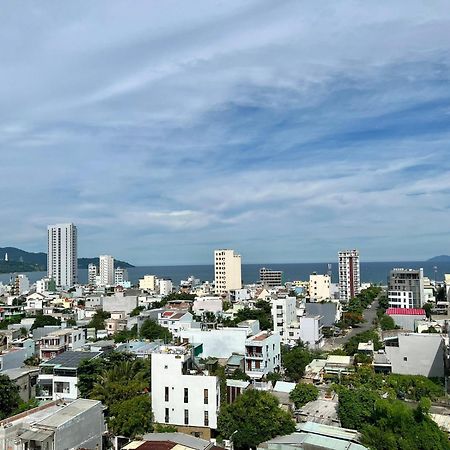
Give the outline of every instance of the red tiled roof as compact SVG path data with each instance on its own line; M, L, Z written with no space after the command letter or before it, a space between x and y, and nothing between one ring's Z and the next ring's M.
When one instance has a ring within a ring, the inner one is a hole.
M424 309L418 308L389 308L386 310L386 314L391 315L420 315L425 316L426 314Z
M143 441L142 444L137 447L138 450L169 450L176 446L177 444L173 442L169 441Z

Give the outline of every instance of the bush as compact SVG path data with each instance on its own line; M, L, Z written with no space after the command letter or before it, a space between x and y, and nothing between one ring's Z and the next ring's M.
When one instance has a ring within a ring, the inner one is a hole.
M294 403L297 409L309 402L317 400L319 392L318 388L312 384L298 383L294 389L290 394L290 398Z

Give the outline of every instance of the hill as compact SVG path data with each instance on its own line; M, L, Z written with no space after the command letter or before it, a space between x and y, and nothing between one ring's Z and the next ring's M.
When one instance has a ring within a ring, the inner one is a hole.
M13 247L0 247L0 273L22 272L43 271L47 270L47 254L43 252L29 252ZM93 258L78 258L78 267L83 269L87 268L89 263L99 264L99 260L98 256ZM129 268L134 266L125 261L115 260L115 267ZM8 255L8 261L4 261L6 252Z
M450 262L450 255L440 255L431 258L426 261L430 262Z

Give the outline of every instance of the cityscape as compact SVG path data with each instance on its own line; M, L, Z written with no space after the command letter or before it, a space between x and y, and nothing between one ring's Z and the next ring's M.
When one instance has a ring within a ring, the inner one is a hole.
M450 8L447 0L428 1L224 0L79 0L75 2L2 2L0 23L0 450L450 450Z

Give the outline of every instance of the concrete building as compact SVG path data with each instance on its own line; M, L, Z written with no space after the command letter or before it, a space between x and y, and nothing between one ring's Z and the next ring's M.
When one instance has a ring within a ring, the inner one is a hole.
M85 449L102 449L102 436L105 430L102 403L95 400L80 399L70 402L54 401L17 415L0 421L0 450L40 450Z
M102 352L67 351L50 360L40 364L40 372L38 378L38 394L36 397L42 400L73 399L77 399L79 394L78 387L78 375L77 370L82 361L96 358L100 356Z
M322 316L322 325L325 327L331 327L337 322L341 319L342 310L341 309L341 304L338 302L326 302L322 303L305 303L305 314L311 316Z
M189 346L162 346L159 351L152 353L151 358L151 369L152 373L151 380L152 404L155 422L174 425L178 430L187 434L193 434L204 439L209 439L211 435L211 429L217 429L217 416L220 405L220 383L218 378L200 370L195 366L192 351Z
M19 296L28 293L30 289L30 284L29 280L27 276L23 274L17 274L14 280L14 283L11 290L11 295L15 296Z
M100 286L113 286L114 282L114 257L107 255L100 255L99 260L99 282Z
M306 344L307 344L310 349L320 349L324 345L324 341L322 331L323 326L322 321L322 316L318 315L314 316L301 316L298 318L299 322L300 340Z
M331 283L331 278L329 274L321 275L314 273L309 276L309 294L310 300L314 302L318 302L326 300L331 298L331 289L330 291Z
M283 297L272 300L271 305L272 309L273 327L275 333L279 333L281 338L282 343L288 344L290 339L289 332L288 330L292 323L296 321L296 297Z
M221 359L229 358L233 353L244 354L247 337L247 330L244 328L236 328L211 329L204 330L197 328L192 328L180 331L178 335L184 342L188 342L192 344L202 344L201 356L204 358L210 357L223 358Z
M41 294L49 293L50 292L54 292L56 289L56 284L54 280L46 277L36 281L36 293Z
M360 292L360 267L359 254L358 250L347 250L343 251L340 251L338 255L339 261L339 297L341 302L347 302L354 297Z
M391 270L388 282L388 295L389 307L396 308L422 308L425 302L424 280L423 269L411 269L395 268Z
M173 285L172 280L168 279L160 279L158 280L159 290L159 294L162 296L166 296L172 293L173 287Z
M98 273L98 268L96 264L92 263L91 262L88 266L88 284L92 286L95 286L96 284Z
M36 397L36 388L39 370L38 368L26 367L18 367L20 368L8 369L0 373L3 375L5 375L17 385L19 389L19 394L22 401L27 402L31 399Z
M119 331L124 331L127 327L127 316L124 312L120 311L121 312L112 312L111 317L105 320L105 328L108 334L108 335L112 335Z
M166 311L159 314L158 321L159 325L163 327L168 328L172 334L178 336L181 331L190 329L192 325L193 321L193 316L190 312L186 311L172 310L174 311Z
M71 328L69 329L61 329L50 333L40 339L39 344L39 356L41 360L45 361L53 358L60 354L70 350L75 350L80 349L84 346L86 337L85 333L85 329Z
M223 311L223 301L221 297L206 296L204 297L196 297L193 304L193 310L194 314L198 315L202 315L204 313L208 312L212 313L216 315L220 315Z
M424 309L414 308L395 308L388 308L385 313L390 316L394 321L396 325L405 330L412 331L416 331L416 321L426 320L426 314Z
M56 224L48 227L48 252L47 275L54 280L57 286L64 287L71 287L78 282L78 264L77 241L77 227L71 223L69 224Z
M254 336L249 337L246 341L245 346L245 371L247 375L254 379L261 379L269 373L279 371L281 364L280 334L263 331Z
M114 276L114 282L115 286L120 286L124 287L129 285L128 273L127 269L119 267L115 269Z
M156 291L156 280L158 278L154 275L144 275L143 279L139 279L139 289L143 290L152 291Z
M143 440L137 441L133 441L126 445L122 450L218 450L222 447L215 446L213 442L183 433L173 432L169 433L152 433L143 435Z
M385 339L385 352L387 359L391 366L392 373L415 375L422 375L428 377L444 377L444 340L440 334L406 333L397 334L396 337Z
M26 348L11 347L7 350L0 351L0 373L5 370L10 369L20 368L23 364L24 360L28 358L28 352Z
M226 293L233 289L242 289L241 260L241 256L237 254L232 250L228 249L221 249L219 250L215 250L214 255L214 266L215 288L215 293L220 295L221 294Z
M282 286L282 281L283 273L282 271L272 270L264 267L260 269L260 283L268 287Z
M138 306L138 297L135 295L127 295L123 292L116 292L113 296L103 297L103 311L112 313L113 312L122 311L128 314L134 309Z

